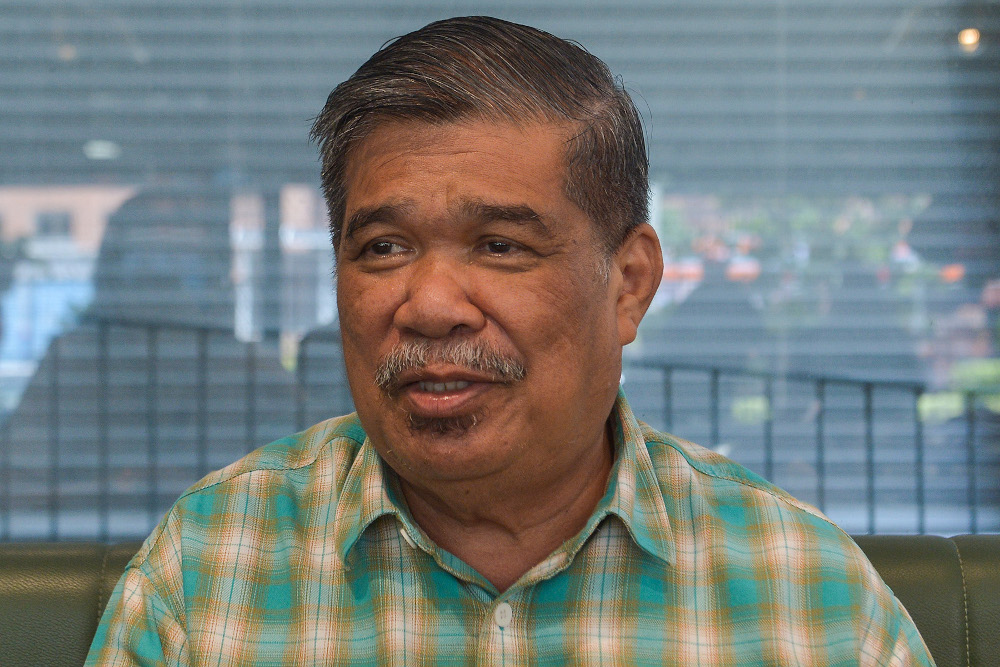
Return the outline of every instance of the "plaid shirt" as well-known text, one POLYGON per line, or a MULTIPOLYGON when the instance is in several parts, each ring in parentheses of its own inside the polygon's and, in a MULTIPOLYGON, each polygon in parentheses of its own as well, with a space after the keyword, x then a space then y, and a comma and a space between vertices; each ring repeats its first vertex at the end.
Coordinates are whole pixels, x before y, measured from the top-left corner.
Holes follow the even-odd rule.
POLYGON ((94 641, 87 665, 565 665, 932 665, 931 659, 910 618, 849 537, 814 510, 721 455, 655 431, 636 421, 622 395, 612 415, 617 456, 606 494, 583 529, 502 594, 471 567, 436 546, 413 521, 401 499, 397 480, 375 453, 355 415, 331 420, 265 447, 200 482, 181 497, 130 564, 114 591, 94 641))

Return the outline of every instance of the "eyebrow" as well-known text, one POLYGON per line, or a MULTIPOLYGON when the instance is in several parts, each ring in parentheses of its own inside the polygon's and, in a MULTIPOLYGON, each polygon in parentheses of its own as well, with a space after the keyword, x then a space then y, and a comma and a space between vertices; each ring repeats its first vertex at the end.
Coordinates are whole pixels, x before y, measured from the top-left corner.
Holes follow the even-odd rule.
MULTIPOLYGON (((493 222, 508 222, 532 226, 546 238, 552 238, 553 234, 543 215, 526 205, 505 205, 476 200, 463 202, 459 208, 461 217, 482 223, 493 222)), ((382 222, 390 224, 410 214, 416 206, 413 202, 406 201, 398 203, 393 203, 361 208, 354 212, 343 226, 342 238, 350 238, 367 226, 382 222)))
POLYGON ((553 234, 547 222, 545 217, 526 205, 504 205, 491 203, 479 200, 472 200, 462 204, 461 209, 463 216, 482 222, 491 222, 496 221, 530 225, 547 238, 551 238, 553 234))
POLYGON ((409 201, 396 204, 385 204, 377 206, 361 208, 354 212, 344 225, 342 234, 342 238, 351 238, 359 231, 365 227, 380 222, 391 223, 407 215, 415 207, 409 201))

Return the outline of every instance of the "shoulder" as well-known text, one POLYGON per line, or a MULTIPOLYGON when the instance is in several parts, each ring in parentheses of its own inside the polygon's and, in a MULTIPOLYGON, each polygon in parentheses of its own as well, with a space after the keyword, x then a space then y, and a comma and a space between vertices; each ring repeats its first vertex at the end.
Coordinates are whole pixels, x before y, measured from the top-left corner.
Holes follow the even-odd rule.
POLYGON ((229 465, 206 476, 182 494, 177 503, 182 505, 190 499, 213 493, 227 493, 242 483, 244 478, 250 476, 273 480, 278 483, 289 477, 296 478, 296 471, 312 472, 317 466, 350 466, 367 437, 355 413, 348 415, 323 421, 301 432, 277 440, 258 449, 229 465))
POLYGON ((791 570, 809 571, 815 577, 846 575, 852 584, 869 587, 880 580, 862 551, 848 535, 818 509, 786 492, 745 467, 709 449, 676 437, 658 432, 643 424, 643 434, 679 547, 687 540, 701 548, 709 547, 735 562, 765 558, 784 562, 776 571, 787 573, 791 570))
POLYGON ((916 656, 908 664, 922 664, 927 653, 911 620, 854 540, 817 509, 801 501, 746 468, 713 451, 642 425, 645 442, 663 495, 677 548, 679 577, 699 582, 704 572, 710 572, 714 593, 734 615, 734 593, 746 589, 742 598, 763 602, 779 616, 805 619, 798 630, 813 637, 823 645, 847 647, 847 654, 867 656, 860 664, 893 664, 889 656, 902 655, 916 656))
POLYGON ((252 452, 231 464, 206 476, 183 493, 152 532, 128 566, 140 567, 154 579, 168 578, 168 570, 180 571, 182 558, 191 559, 229 541, 228 536, 239 542, 235 534, 255 535, 264 542, 280 542, 280 534, 296 525, 314 520, 318 512, 334 512, 340 491, 351 467, 360 452, 366 436, 356 414, 326 420, 301 432, 275 441, 252 452))
POLYGON ((677 496, 683 479, 687 487, 681 494, 707 506, 722 508, 749 502, 751 507, 782 509, 817 527, 827 527, 841 533, 840 529, 812 505, 798 499, 744 466, 712 450, 672 435, 657 431, 640 422, 644 440, 662 489, 667 493, 677 496))

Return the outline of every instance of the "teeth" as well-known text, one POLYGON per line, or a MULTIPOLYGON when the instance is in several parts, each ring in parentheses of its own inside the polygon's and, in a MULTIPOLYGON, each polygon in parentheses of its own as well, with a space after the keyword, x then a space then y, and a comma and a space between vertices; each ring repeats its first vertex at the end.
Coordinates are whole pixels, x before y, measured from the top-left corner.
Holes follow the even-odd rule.
POLYGON ((420 380, 419 385, 421 391, 432 392, 438 393, 458 390, 463 389, 469 386, 471 382, 465 381, 439 382, 421 381, 420 380))

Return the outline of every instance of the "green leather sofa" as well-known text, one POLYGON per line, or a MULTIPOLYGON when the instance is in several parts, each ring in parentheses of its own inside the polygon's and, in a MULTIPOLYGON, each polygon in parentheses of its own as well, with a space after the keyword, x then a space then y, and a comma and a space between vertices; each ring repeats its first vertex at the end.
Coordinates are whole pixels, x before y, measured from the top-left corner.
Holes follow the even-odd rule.
MULTIPOLYGON (((925 639, 939 667, 982 667, 1000 665, 1000 535, 978 535, 947 538, 932 536, 863 536, 855 538, 887 583, 906 606, 925 639)), ((89 543, 33 544, 0 544, 0 664, 4 667, 36 666, 53 667, 81 665, 110 592, 131 556, 139 548, 137 543, 109 545, 89 543)))

